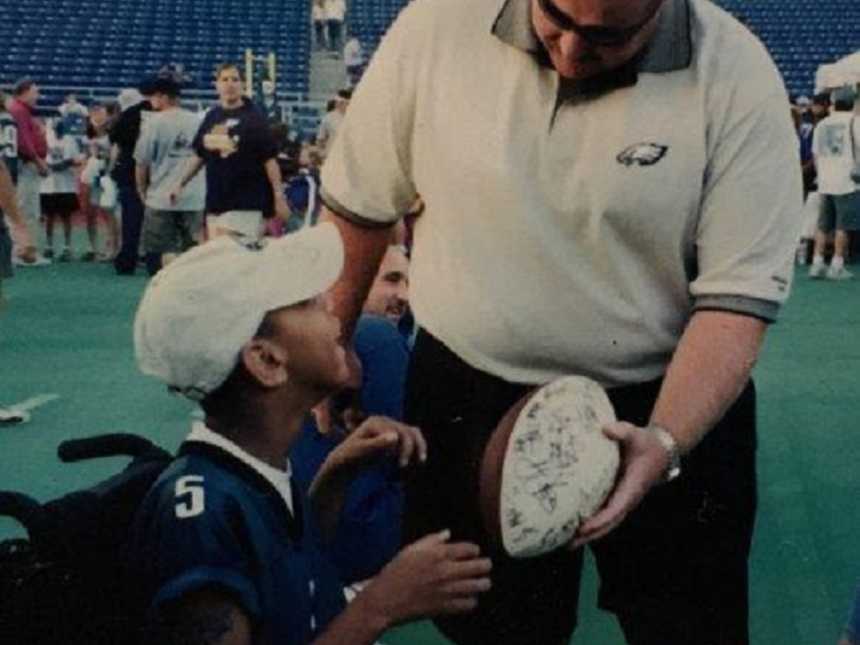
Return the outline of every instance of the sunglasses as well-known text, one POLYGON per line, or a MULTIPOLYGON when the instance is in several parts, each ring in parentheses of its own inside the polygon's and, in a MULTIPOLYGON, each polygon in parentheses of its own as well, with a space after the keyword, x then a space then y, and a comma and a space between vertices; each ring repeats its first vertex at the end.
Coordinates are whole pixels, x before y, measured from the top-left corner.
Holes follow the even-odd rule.
POLYGON ((584 26, 579 24, 558 8, 552 0, 538 0, 538 4, 545 15, 560 31, 572 31, 594 46, 609 48, 620 48, 628 44, 656 15, 663 3, 658 1, 654 3, 654 7, 643 20, 631 26, 623 28, 618 28, 599 26, 584 26))

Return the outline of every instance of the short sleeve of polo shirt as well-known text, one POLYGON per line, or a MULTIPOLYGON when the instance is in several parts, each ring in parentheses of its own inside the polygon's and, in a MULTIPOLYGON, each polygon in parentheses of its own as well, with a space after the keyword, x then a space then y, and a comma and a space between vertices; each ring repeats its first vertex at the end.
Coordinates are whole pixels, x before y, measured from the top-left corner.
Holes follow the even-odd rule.
POLYGON ((346 114, 330 147, 322 173, 322 199, 326 205, 341 216, 367 226, 391 224, 408 211, 417 195, 412 177, 410 144, 415 113, 415 91, 408 72, 413 67, 403 60, 415 54, 409 46, 417 34, 413 33, 419 26, 414 14, 417 8, 411 4, 403 10, 381 43, 353 96, 346 114))
POLYGON ((788 297, 793 271, 793 257, 802 224, 802 182, 796 137, 787 107, 787 96, 775 71, 765 76, 770 82, 761 87, 742 81, 733 89, 731 97, 724 100, 725 114, 711 123, 709 159, 705 174, 700 212, 694 241, 697 253, 698 275, 689 287, 696 310, 717 309, 752 315, 767 320, 775 320, 780 306, 788 297))
POLYGON ((242 524, 237 502, 216 486, 211 486, 208 477, 202 482, 194 475, 170 478, 160 487, 154 507, 144 509, 147 519, 136 527, 135 548, 130 557, 150 558, 154 563, 148 573, 155 578, 149 582, 154 589, 151 606, 156 607, 175 601, 192 592, 206 588, 217 588, 227 592, 252 619, 261 616, 261 599, 253 580, 247 546, 240 533, 242 524), (196 504, 201 504, 202 511, 198 513, 196 504))

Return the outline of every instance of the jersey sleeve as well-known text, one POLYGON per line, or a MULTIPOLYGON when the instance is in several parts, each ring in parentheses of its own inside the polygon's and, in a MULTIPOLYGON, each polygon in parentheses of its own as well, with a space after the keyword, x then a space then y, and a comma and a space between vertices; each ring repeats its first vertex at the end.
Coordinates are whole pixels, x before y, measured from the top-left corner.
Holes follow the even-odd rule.
POLYGON ((261 599, 255 585, 250 553, 242 533, 244 525, 238 501, 222 490, 206 475, 185 474, 170 478, 160 484, 156 495, 148 500, 139 519, 133 557, 145 559, 135 564, 137 569, 144 571, 153 594, 150 606, 154 608, 178 600, 189 593, 206 588, 216 588, 232 597, 253 620, 261 614, 261 599))
POLYGON ((689 287, 696 310, 717 309, 755 316, 768 321, 775 320, 781 305, 788 296, 792 279, 794 250, 802 227, 802 185, 798 150, 784 92, 775 90, 764 98, 749 99, 745 108, 732 110, 712 135, 714 140, 704 181, 703 197, 695 239, 699 273, 689 287))

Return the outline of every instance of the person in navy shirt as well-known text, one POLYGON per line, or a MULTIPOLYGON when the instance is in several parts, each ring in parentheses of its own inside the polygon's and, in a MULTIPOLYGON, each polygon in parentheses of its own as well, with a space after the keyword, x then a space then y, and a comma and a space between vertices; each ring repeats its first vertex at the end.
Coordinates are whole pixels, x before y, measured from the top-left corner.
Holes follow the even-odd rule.
POLYGON ((276 215, 285 219, 289 214, 283 191, 282 178, 277 161, 278 149, 275 137, 263 111, 243 94, 243 81, 238 67, 232 64, 224 64, 217 67, 215 83, 219 96, 219 103, 207 112, 193 142, 195 153, 171 194, 174 200, 201 168, 205 166, 207 185, 206 210, 211 236, 217 234, 219 228, 235 229, 236 223, 224 218, 225 214, 238 212, 249 229, 238 231, 251 237, 262 227, 262 219, 276 215))
POLYGON ((339 322, 322 293, 342 271, 343 251, 337 230, 328 223, 264 244, 244 246, 232 236, 223 236, 184 254, 152 279, 137 311, 134 328, 136 357, 142 371, 163 381, 174 391, 201 402, 206 422, 196 424, 176 459, 158 479, 137 513, 125 552, 127 581, 134 591, 144 626, 143 642, 175 643, 370 644, 388 627, 419 617, 473 610, 479 594, 489 588, 490 563, 473 543, 450 543, 448 530, 429 535, 402 550, 347 607, 343 607, 343 589, 324 552, 336 530, 349 486, 365 465, 388 453, 404 465, 427 458, 421 431, 382 417, 368 419, 329 454, 310 486, 308 508, 291 476, 291 450, 306 415, 325 396, 349 383, 351 376, 339 322))

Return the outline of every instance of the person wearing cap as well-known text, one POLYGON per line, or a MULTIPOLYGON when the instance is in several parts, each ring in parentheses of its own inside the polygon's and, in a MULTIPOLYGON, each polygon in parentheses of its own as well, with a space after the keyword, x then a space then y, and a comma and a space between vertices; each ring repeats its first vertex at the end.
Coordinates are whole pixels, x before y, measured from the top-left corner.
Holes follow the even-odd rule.
MULTIPOLYGON (((144 206, 139 194, 136 183, 134 152, 144 121, 152 111, 152 105, 148 98, 152 95, 152 78, 148 77, 141 82, 138 89, 141 100, 132 103, 124 109, 110 131, 109 138, 112 145, 110 168, 111 177, 116 183, 121 211, 121 246, 114 259, 114 268, 118 275, 131 275, 135 273, 139 258, 140 238, 144 214, 144 206)), ((123 100, 130 102, 137 99, 136 93, 125 93, 123 100)))
POLYGON ((226 233, 239 234, 249 239, 258 239, 263 233, 263 220, 276 216, 285 219, 290 215, 283 191, 283 181, 277 161, 278 151, 275 139, 265 115, 252 100, 243 95, 244 86, 240 70, 235 64, 226 63, 218 66, 215 72, 215 84, 220 103, 207 113, 193 142, 195 154, 178 177, 171 192, 171 199, 177 200, 195 175, 205 166, 207 187, 206 204, 207 230, 210 238, 226 233))
POLYGON ((833 113, 818 124, 813 134, 812 148, 817 174, 820 197, 819 214, 812 261, 809 270, 809 278, 818 279, 824 277, 831 280, 843 280, 852 278, 854 274, 845 268, 845 261, 852 232, 860 229, 860 186, 851 175, 856 167, 860 169, 860 121, 854 113, 855 93, 851 88, 845 87, 833 92, 833 113), (824 252, 830 233, 834 236, 834 251, 829 267, 824 262, 824 252))
POLYGON ((415 226, 409 301, 420 328, 410 366, 405 419, 424 429, 430 447, 428 464, 406 484, 405 536, 449 525, 462 539, 479 540, 485 535, 475 491, 479 458, 500 417, 531 388, 570 374, 589 376, 605 386, 621 421, 606 431, 621 444, 623 472, 603 509, 583 524, 571 548, 526 561, 494 557, 494 586, 474 614, 436 622, 455 643, 521 643, 568 643, 575 628, 583 544, 590 544, 601 576, 600 607, 614 613, 629 643, 748 643, 748 564, 756 507, 755 389, 749 378, 769 323, 775 320, 790 291, 794 253, 801 226, 802 191, 797 147, 783 81, 760 41, 727 13, 704 0, 417 0, 406 7, 382 40, 349 105, 322 172, 323 219, 339 225, 347 251, 346 271, 334 290, 335 306, 349 331, 387 245, 388 230, 421 194, 426 207, 415 226))
POLYGON ((330 223, 249 248, 232 236, 223 236, 182 255, 153 278, 143 296, 134 323, 135 354, 141 370, 202 405, 206 422, 196 422, 174 461, 154 484, 137 512, 125 550, 126 576, 149 631, 143 642, 173 642, 182 633, 195 642, 287 645, 340 643, 369 644, 388 626, 434 613, 465 611, 475 606, 477 595, 488 587, 490 564, 473 544, 448 542, 448 532, 437 532, 404 549, 346 609, 340 583, 323 554, 326 539, 335 530, 346 487, 364 464, 388 454, 403 466, 426 459, 421 431, 378 416, 367 421, 329 456, 312 485, 309 509, 291 481, 289 454, 306 414, 325 396, 349 382, 350 375, 339 322, 321 294, 341 274, 344 252, 336 229, 330 223))
POLYGON ((154 110, 140 136, 136 145, 134 157, 138 192, 145 206, 142 239, 147 271, 151 276, 178 254, 187 250, 201 239, 206 189, 205 176, 197 175, 177 199, 172 200, 170 194, 174 184, 174 176, 183 169, 194 155, 192 144, 200 124, 198 116, 180 106, 180 96, 183 80, 175 74, 165 72, 154 79, 150 101, 154 110))

